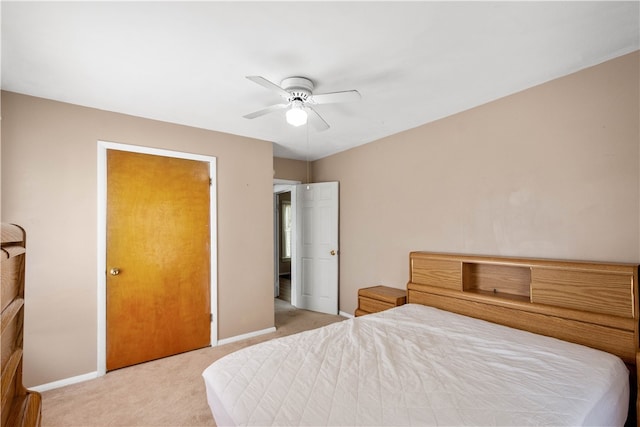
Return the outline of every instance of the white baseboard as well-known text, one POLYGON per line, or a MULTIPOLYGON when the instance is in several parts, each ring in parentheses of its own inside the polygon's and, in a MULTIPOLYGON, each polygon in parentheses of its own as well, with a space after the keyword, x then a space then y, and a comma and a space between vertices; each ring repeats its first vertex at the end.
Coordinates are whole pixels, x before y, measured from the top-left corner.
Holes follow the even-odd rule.
POLYGON ((277 331, 275 327, 271 327, 263 330, 251 332, 249 333, 236 336, 219 340, 218 339, 217 346, 227 344, 254 337, 277 331))
POLYGON ((339 315, 345 317, 349 318, 353 318, 354 316, 355 315, 346 312, 340 311, 339 310, 339 315))
MULTIPOLYGON (((29 388, 27 389, 38 392, 42 392, 90 380, 98 378, 100 374, 97 371, 61 380, 29 388)), ((269 328, 219 340, 218 340, 217 345, 223 345, 266 334, 276 332, 276 328, 274 327, 269 328)), ((345 312, 340 312, 339 315, 346 317, 354 317, 350 314, 345 312)))
POLYGON ((82 382, 98 378, 98 373, 97 372, 93 372, 77 376, 56 381, 49 383, 33 387, 28 387, 28 389, 34 391, 38 392, 42 392, 82 382))

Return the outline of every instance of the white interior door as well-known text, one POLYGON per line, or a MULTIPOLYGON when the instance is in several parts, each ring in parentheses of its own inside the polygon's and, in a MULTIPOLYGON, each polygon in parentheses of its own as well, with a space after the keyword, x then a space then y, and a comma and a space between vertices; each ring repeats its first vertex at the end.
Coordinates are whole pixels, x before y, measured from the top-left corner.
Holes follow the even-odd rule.
POLYGON ((299 308, 331 314, 338 314, 338 226, 339 201, 338 182, 306 184, 296 186, 296 191, 291 194, 296 197, 296 236, 297 241, 294 273, 297 282, 295 304, 299 308))

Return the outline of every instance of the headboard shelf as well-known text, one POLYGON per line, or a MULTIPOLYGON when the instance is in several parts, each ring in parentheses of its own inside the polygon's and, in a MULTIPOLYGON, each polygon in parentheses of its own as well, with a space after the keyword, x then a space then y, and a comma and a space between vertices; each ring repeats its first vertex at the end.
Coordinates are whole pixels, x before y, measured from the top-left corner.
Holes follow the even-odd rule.
POLYGON ((462 261, 462 290, 466 292, 477 292, 483 294, 492 294, 501 296, 507 298, 512 297, 524 301, 530 301, 531 285, 531 270, 528 266, 496 265, 478 262, 466 262, 462 261))
POLYGON ((475 295, 479 296, 483 298, 491 298, 495 299, 498 298, 502 299, 506 301, 511 301, 525 303, 529 303, 531 299, 527 296, 518 295, 507 292, 503 290, 499 291, 497 289, 493 290, 471 289, 465 289, 463 294, 471 296, 475 295))

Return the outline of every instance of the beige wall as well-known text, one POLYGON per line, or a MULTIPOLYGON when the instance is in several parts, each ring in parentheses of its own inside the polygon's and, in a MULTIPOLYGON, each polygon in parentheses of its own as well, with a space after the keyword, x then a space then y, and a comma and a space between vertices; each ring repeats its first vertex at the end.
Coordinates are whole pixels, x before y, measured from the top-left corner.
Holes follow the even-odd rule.
POLYGON ((313 168, 313 163, 311 162, 274 157, 273 162, 274 174, 274 178, 298 181, 304 183, 313 182, 312 176, 313 168))
POLYGON ((640 132, 639 54, 636 52, 471 110, 314 162, 314 178, 317 182, 336 180, 340 182, 340 311, 353 312, 357 304, 356 294, 358 287, 381 284, 404 288, 408 279, 408 253, 413 250, 603 261, 640 262, 639 204, 640 132))
POLYGON ((25 385, 34 386, 96 371, 97 364, 97 141, 102 140, 213 156, 217 157, 219 339, 273 327, 273 253, 272 184, 273 172, 272 143, 118 114, 10 93, 2 92, 2 220, 17 223, 26 228, 28 248, 26 290, 25 348, 25 385))

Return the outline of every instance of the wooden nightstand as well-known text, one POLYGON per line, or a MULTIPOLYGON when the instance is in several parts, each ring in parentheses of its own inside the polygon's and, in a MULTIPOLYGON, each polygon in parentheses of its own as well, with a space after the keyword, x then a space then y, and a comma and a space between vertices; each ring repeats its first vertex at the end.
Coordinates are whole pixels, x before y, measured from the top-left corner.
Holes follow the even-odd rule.
POLYGON ((406 302, 406 291, 401 289, 393 288, 385 286, 373 286, 375 287, 362 288, 358 290, 358 307, 355 312, 356 317, 363 315, 377 312, 405 304, 406 302))

